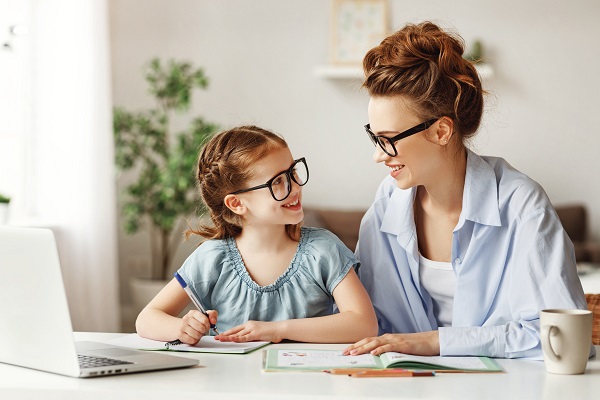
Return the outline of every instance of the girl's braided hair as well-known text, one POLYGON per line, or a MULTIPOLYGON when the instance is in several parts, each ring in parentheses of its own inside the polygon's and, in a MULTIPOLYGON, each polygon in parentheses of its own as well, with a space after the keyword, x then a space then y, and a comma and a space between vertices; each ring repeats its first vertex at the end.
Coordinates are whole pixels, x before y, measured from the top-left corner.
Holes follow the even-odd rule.
MULTIPOLYGON (((201 225, 196 229, 188 229, 187 235, 196 234, 208 239, 221 239, 238 236, 242 230, 243 218, 230 210, 224 203, 224 198, 229 194, 237 190, 243 189, 247 181, 252 178, 252 166, 271 152, 275 150, 288 147, 287 143, 281 136, 256 126, 240 126, 219 133, 210 139, 201 149, 197 165, 197 181, 201 196, 209 211, 212 225, 201 225)), ((294 241, 299 239, 300 224, 295 225, 286 225, 286 232, 294 241)))

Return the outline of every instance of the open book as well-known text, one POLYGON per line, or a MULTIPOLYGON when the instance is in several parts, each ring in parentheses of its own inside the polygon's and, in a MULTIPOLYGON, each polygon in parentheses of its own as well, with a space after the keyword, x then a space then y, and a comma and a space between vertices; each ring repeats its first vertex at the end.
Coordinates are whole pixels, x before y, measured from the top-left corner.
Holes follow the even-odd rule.
POLYGON ((153 340, 144 338, 134 333, 133 334, 125 335, 109 341, 112 345, 130 348, 140 350, 152 350, 193 352, 208 353, 216 353, 239 354, 248 353, 259 348, 270 344, 270 342, 260 341, 242 343, 226 342, 221 342, 214 339, 214 336, 203 336, 199 342, 193 346, 185 344, 181 344, 166 346, 167 342, 153 340))
POLYGON ((502 368, 493 359, 486 357, 452 357, 430 356, 416 356, 393 352, 384 353, 379 356, 368 354, 353 356, 343 356, 341 350, 298 350, 273 348, 264 351, 263 368, 266 371, 320 371, 345 368, 372 369, 399 368, 417 370, 432 370, 438 372, 501 372, 502 368))

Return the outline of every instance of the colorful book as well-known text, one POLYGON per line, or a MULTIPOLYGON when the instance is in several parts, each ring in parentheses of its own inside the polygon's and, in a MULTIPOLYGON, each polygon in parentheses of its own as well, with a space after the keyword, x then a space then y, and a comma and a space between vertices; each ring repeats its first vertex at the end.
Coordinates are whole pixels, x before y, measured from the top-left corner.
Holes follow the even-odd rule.
POLYGON ((229 342, 222 342, 215 340, 214 336, 204 336, 196 345, 178 344, 170 344, 167 342, 153 340, 141 337, 135 333, 122 336, 108 342, 113 345, 140 350, 157 351, 174 351, 187 352, 210 353, 241 354, 248 353, 270 344, 270 342, 258 341, 241 343, 229 342))
POLYGON ((384 353, 379 356, 368 354, 353 356, 342 354, 342 350, 313 350, 272 348, 264 350, 263 357, 263 369, 268 372, 281 371, 322 371, 334 369, 347 369, 351 368, 362 369, 375 369, 398 368, 410 370, 426 370, 438 372, 502 372, 502 368, 493 359, 486 357, 453 357, 431 356, 417 356, 393 352, 384 353))

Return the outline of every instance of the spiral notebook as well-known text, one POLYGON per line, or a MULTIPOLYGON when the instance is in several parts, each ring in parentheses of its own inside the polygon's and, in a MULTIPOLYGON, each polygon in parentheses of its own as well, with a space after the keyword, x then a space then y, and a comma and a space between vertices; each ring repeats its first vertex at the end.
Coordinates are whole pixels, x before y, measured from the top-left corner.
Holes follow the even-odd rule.
POLYGON ((50 229, 28 228, 10 228, 0 227, 0 273, 3 277, 0 281, 0 343, 24 343, 25 346, 3 346, 0 352, 0 362, 74 377, 90 377, 193 366, 199 364, 198 360, 164 354, 148 353, 95 342, 75 342, 54 235, 50 229), (34 325, 44 329, 32 329, 32 315, 35 321, 34 325))
POLYGON ((109 343, 113 345, 140 350, 161 351, 173 351, 188 352, 211 353, 238 354, 248 353, 271 343, 264 341, 258 341, 242 343, 226 342, 222 342, 215 340, 214 336, 205 336, 201 338, 200 342, 195 345, 180 344, 176 345, 170 345, 166 342, 153 340, 141 337, 136 334, 130 334, 111 340, 109 343))

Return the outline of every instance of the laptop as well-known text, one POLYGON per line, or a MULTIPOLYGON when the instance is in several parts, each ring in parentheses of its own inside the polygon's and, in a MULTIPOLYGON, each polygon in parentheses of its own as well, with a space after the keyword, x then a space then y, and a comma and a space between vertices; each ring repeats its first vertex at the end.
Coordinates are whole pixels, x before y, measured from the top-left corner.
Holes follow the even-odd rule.
POLYGON ((195 366, 199 360, 171 355, 122 348, 107 344, 94 342, 76 342, 74 338, 55 239, 52 230, 37 228, 0 227, 0 362, 74 377, 92 377, 195 366))

